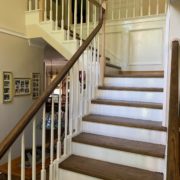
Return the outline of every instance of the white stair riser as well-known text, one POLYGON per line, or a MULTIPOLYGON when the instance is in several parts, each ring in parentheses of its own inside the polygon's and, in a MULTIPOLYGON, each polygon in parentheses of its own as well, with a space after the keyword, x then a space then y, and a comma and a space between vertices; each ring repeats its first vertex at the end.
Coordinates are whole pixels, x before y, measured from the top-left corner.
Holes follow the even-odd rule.
POLYGON ((97 98, 105 99, 118 100, 133 101, 148 102, 159 103, 163 103, 163 93, 161 92, 144 92, 128 91, 123 91, 107 90, 98 90, 97 93, 97 98))
POLYGON ((165 145, 167 141, 166 138, 166 134, 165 132, 150 130, 145 129, 135 128, 120 126, 110 125, 97 123, 87 122, 83 122, 83 132, 87 132, 88 133, 101 135, 113 137, 121 138, 139 141, 147 142, 152 143, 163 144, 165 145))
POLYGON ((59 177, 61 177, 57 180, 101 180, 101 179, 93 177, 92 177, 85 175, 70 171, 62 169, 60 169, 59 172, 59 177))
POLYGON ((117 77, 119 78, 105 78, 105 85, 110 86, 117 86, 121 87, 119 86, 130 87, 144 87, 159 88, 163 88, 164 86, 164 82, 163 78, 123 78, 117 77))
POLYGON ((72 147, 73 149, 73 154, 81 156, 99 160, 105 161, 117 164, 125 165, 127 166, 134 167, 151 171, 158 172, 163 172, 164 168, 164 159, 154 157, 143 155, 132 153, 121 151, 110 149, 100 147, 89 145, 77 143, 74 142, 72 147))
POLYGON ((117 116, 130 118, 146 120, 159 121, 161 121, 162 123, 163 117, 163 110, 159 109, 143 108, 130 107, 122 106, 105 105, 101 104, 91 104, 90 107, 90 112, 91 114, 95 114, 111 116, 117 116))

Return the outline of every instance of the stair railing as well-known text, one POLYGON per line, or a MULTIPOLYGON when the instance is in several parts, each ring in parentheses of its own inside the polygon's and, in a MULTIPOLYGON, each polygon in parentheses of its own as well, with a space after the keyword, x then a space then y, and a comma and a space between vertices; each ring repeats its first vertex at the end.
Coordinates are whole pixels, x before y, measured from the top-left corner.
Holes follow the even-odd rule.
MULTIPOLYGON (((100 67, 101 61, 105 61, 104 60, 102 55, 100 59, 100 31, 103 25, 105 15, 104 2, 100 3, 95 0, 89 0, 88 3, 91 3, 91 7, 93 7, 93 30, 90 32, 89 22, 87 22, 87 37, 84 41, 81 35, 80 40, 80 46, 77 51, 67 63, 63 69, 42 94, 32 105, 6 137, 0 144, 0 172, 6 174, 8 180, 11 180, 13 176, 19 176, 23 180, 27 178, 31 178, 34 180, 40 176, 42 180, 47 180, 47 171, 51 180, 59 179, 58 168, 59 163, 70 155, 72 147, 71 138, 82 131, 82 117, 89 112, 89 108, 91 101, 100 82, 102 82, 101 78, 101 71, 104 67, 100 67), (55 88, 58 92, 58 96, 53 93, 55 88), (99 22, 96 20, 99 15, 99 22), (26 167, 30 164, 30 168, 26 167)), ((28 8, 36 7, 34 8, 39 9, 39 1, 34 1, 28 0, 28 8)), ((83 32, 82 4, 85 0, 81 0, 81 26, 80 30, 82 35, 83 32)), ((50 19, 53 13, 50 0, 50 19)), ((87 21, 89 21, 90 18, 89 14, 86 14, 87 21)), ((62 19, 60 19, 62 25, 64 24, 62 19)), ((66 1, 61 0, 62 4, 66 1)), ((62 12, 67 10, 62 9, 62 12)), ((42 1, 47 2, 47 0, 42 1)))
POLYGON ((173 41, 172 44, 172 51, 171 70, 170 87, 170 91, 169 110, 169 115, 168 134, 168 143, 167 162, 167 180, 179 180, 180 178, 180 131, 180 126, 179 97, 179 42, 177 41, 173 41))

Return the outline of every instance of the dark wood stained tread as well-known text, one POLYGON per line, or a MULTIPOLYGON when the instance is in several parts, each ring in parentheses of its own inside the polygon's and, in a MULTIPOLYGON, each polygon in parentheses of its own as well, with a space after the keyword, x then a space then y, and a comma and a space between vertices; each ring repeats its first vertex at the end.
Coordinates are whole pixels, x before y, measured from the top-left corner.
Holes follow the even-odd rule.
POLYGON ((128 101, 113 100, 103 99, 94 99, 96 100, 92 100, 91 103, 94 104, 112 105, 115 106, 126 106, 130 107, 143 108, 160 109, 163 109, 163 105, 159 103, 154 103, 144 102, 128 101))
POLYGON ((95 123, 106 124, 120 126, 130 127, 137 128, 152 130, 158 131, 162 131, 167 132, 167 128, 162 126, 162 124, 161 122, 144 120, 135 119, 120 117, 107 116, 91 114, 84 117, 83 116, 83 121, 95 123))
POLYGON ((137 87, 122 87, 108 86, 99 86, 98 89, 103 90, 110 90, 125 91, 135 91, 150 92, 163 92, 163 88, 151 88, 137 87))
POLYGON ((134 78, 132 77, 137 78, 163 78, 164 76, 164 71, 121 71, 121 72, 113 74, 106 74, 105 77, 129 77, 134 78))
POLYGON ((114 65, 108 62, 106 62, 106 66, 120 70, 121 70, 121 67, 116 65, 114 65))
POLYGON ((163 174, 161 173, 153 172, 136 168, 120 165, 93 159, 72 155, 67 159, 60 164, 59 166, 60 168, 89 176, 98 178, 106 180, 163 180, 163 174))
POLYGON ((106 148, 111 149, 122 151, 139 154, 156 157, 160 158, 164 158, 165 156, 165 146, 163 145, 150 143, 137 141, 130 140, 118 138, 110 137, 106 136, 98 135, 87 133, 82 133, 73 138, 73 142, 90 145, 106 148))

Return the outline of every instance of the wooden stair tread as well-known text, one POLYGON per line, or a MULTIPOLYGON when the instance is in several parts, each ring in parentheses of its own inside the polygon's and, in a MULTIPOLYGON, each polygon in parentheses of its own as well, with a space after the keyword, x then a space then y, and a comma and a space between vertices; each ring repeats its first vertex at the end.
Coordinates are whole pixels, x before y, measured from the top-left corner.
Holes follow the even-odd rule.
POLYGON ((84 144, 86 144, 100 147, 112 149, 122 151, 139 154, 151 156, 160 158, 164 158, 165 156, 165 146, 163 145, 150 143, 137 141, 129 140, 125 139, 117 138, 106 136, 98 135, 87 133, 82 133, 73 138, 73 142, 84 144))
POLYGON ((110 90, 125 91, 135 91, 150 92, 163 92, 163 88, 153 88, 139 87, 123 87, 109 86, 99 86, 98 89, 103 90, 110 90))
POLYGON ((163 78, 164 76, 164 71, 121 71, 121 72, 113 74, 106 74, 105 77, 124 77, 139 78, 137 77, 142 78, 163 78))
POLYGON ((121 67, 110 63, 108 62, 106 62, 106 66, 120 70, 121 70, 121 67))
POLYGON ((136 168, 120 165, 93 159, 72 155, 67 159, 60 164, 59 166, 60 168, 82 174, 106 180, 163 180, 163 174, 161 173, 153 172, 136 168))
POLYGON ((140 128, 152 130, 161 131, 167 131, 167 128, 162 126, 162 124, 161 122, 146 120, 135 119, 129 118, 119 117, 107 116, 91 114, 84 117, 83 116, 83 121, 91 122, 96 123, 107 124, 121 126, 132 127, 136 128, 140 128))
POLYGON ((129 101, 116 100, 102 99, 94 99, 96 100, 92 100, 91 103, 94 104, 102 104, 107 105, 122 106, 135 107, 140 108, 144 108, 159 109, 163 109, 163 105, 160 103, 155 103, 145 102, 129 101))

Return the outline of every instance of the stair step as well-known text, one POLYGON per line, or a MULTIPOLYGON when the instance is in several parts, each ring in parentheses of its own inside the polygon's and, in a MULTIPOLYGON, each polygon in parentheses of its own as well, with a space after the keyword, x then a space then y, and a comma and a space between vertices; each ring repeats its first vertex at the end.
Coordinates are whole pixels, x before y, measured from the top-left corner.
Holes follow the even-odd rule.
POLYGON ((138 72, 132 71, 123 71, 125 72, 121 72, 118 74, 114 73, 116 74, 106 74, 105 77, 130 77, 134 78, 132 77, 136 78, 138 77, 139 78, 163 78, 164 76, 164 72, 162 71, 136 71, 138 72))
POLYGON ((153 103, 143 102, 127 101, 114 100, 102 99, 94 99, 96 100, 92 100, 91 103, 94 104, 112 105, 115 106, 125 106, 132 107, 143 108, 158 109, 163 109, 163 105, 160 103, 153 103))
POLYGON ((103 90, 111 90, 115 91, 113 90, 118 91, 135 91, 150 92, 163 92, 163 88, 152 88, 148 87, 150 88, 142 87, 122 87, 108 86, 99 86, 98 89, 103 90))
POLYGON ((92 159, 79 156, 72 155, 67 159, 59 165, 60 168, 66 170, 72 171, 78 173, 106 180, 145 180, 143 179, 150 180, 163 180, 163 174, 139 169, 121 165, 119 165, 112 163, 92 159))
POLYGON ((130 140, 105 136, 92 134, 86 133, 82 133, 77 136, 73 138, 73 142, 95 146, 122 151, 138 154, 139 154, 156 157, 160 158, 164 158, 165 156, 165 146, 163 145, 156 144, 143 142, 130 140))
POLYGON ((83 116, 83 121, 97 123, 103 124, 107 124, 119 126, 123 126, 130 127, 146 129, 158 131, 162 131, 166 132, 167 130, 167 128, 162 126, 162 123, 157 121, 144 120, 128 118, 120 117, 107 116, 92 114, 91 114, 84 117, 83 116))

